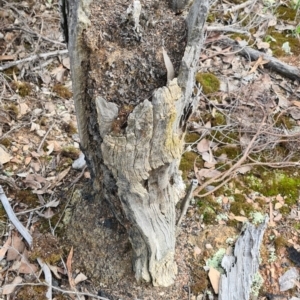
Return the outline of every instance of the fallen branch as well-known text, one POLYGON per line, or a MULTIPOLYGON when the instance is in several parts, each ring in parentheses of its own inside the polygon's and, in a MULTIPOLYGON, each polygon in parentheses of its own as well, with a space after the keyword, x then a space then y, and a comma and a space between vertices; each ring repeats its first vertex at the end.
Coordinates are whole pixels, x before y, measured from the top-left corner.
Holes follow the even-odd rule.
POLYGON ((0 186, 0 199, 5 210, 10 220, 29 245, 30 247, 32 244, 32 237, 25 227, 22 224, 17 218, 6 196, 1 185, 0 186))
POLYGON ((235 245, 234 254, 228 255, 227 254, 223 257, 221 265, 225 270, 225 274, 221 275, 221 279, 219 287, 219 300, 227 300, 240 299, 247 300, 250 298, 251 288, 255 278, 259 269, 260 253, 260 247, 264 233, 268 223, 268 217, 266 217, 263 223, 256 227, 255 225, 248 223, 235 245))
POLYGON ((268 61, 264 66, 290 79, 300 81, 300 69, 296 67, 287 64, 271 56, 247 46, 246 47, 242 46, 237 42, 227 37, 224 37, 216 42, 224 47, 231 46, 235 50, 239 50, 239 54, 243 55, 244 57, 249 58, 253 61, 258 60, 262 55, 263 60, 268 61))
POLYGON ((21 63, 29 62, 35 60, 39 58, 46 58, 50 56, 54 56, 58 55, 67 54, 68 52, 68 50, 66 48, 65 50, 61 50, 44 53, 33 55, 27 58, 19 60, 0 66, 0 71, 3 71, 17 65, 21 63))

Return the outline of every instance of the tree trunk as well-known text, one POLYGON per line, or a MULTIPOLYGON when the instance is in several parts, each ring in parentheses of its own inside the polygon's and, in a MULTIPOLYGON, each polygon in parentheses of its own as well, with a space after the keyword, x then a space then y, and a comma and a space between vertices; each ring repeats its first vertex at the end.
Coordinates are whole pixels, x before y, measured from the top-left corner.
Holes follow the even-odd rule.
POLYGON ((183 141, 186 122, 193 109, 197 91, 194 78, 201 47, 203 43, 203 28, 208 10, 208 0, 195 0, 191 6, 185 21, 179 10, 180 6, 173 5, 177 10, 176 14, 168 5, 167 1, 147 1, 75 0, 63 0, 63 14, 68 24, 67 36, 71 65, 74 98, 82 149, 85 155, 91 174, 94 190, 106 199, 117 218, 128 231, 134 254, 133 263, 136 279, 151 282, 155 285, 168 286, 172 284, 177 272, 177 267, 174 261, 176 220, 175 207, 184 190, 179 164, 183 148, 183 141), (172 74, 171 60, 174 66, 175 78, 172 74))

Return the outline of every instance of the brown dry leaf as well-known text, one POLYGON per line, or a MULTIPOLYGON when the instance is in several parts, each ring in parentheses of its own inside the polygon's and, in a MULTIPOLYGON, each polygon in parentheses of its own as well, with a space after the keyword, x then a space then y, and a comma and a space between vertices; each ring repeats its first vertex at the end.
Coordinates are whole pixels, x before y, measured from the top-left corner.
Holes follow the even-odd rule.
POLYGON ((0 146, 0 164, 4 164, 8 162, 12 159, 11 155, 7 152, 0 146))
POLYGON ((282 108, 286 108, 290 106, 291 104, 291 102, 284 96, 283 91, 278 85, 273 84, 272 87, 272 88, 276 95, 278 99, 278 106, 282 108))
POLYGON ((62 63, 65 68, 70 69, 70 58, 68 57, 66 57, 62 59, 62 63))
POLYGON ((49 268, 55 276, 56 278, 61 279, 61 275, 58 273, 60 268, 56 266, 54 266, 47 264, 49 268))
POLYGON ((54 183, 52 183, 51 188, 51 189, 57 185, 69 172, 71 168, 72 167, 69 167, 63 171, 56 176, 54 183))
POLYGON ((210 168, 214 168, 216 164, 215 162, 211 163, 213 162, 204 162, 204 167, 210 169, 210 168))
POLYGON ((20 116, 18 117, 21 117, 26 114, 29 110, 29 106, 25 103, 20 103, 19 106, 19 112, 20 116))
MULTIPOLYGON (((53 145, 53 150, 56 152, 60 152, 62 148, 61 145, 61 143, 54 140, 49 140, 51 141, 47 141, 47 145, 52 147, 53 145)), ((48 146, 47 148, 49 149, 48 146)))
POLYGON ((50 208, 51 207, 47 208, 43 214, 41 214, 44 218, 49 219, 52 217, 53 217, 54 213, 52 209, 50 208))
POLYGON ((207 152, 209 150, 210 146, 210 141, 206 139, 202 139, 197 145, 197 149, 200 153, 207 152))
POLYGON ((23 257, 21 260, 21 263, 18 270, 20 272, 18 273, 25 274, 34 274, 38 269, 36 265, 29 263, 29 261, 23 257))
POLYGON ((4 61, 15 60, 15 56, 13 55, 0 55, 0 61, 4 61))
POLYGON ((295 107, 296 108, 292 108, 289 112, 293 119, 295 120, 299 120, 300 118, 300 109, 299 109, 295 107))
POLYGON ((24 163, 26 166, 31 162, 32 158, 30 157, 26 157, 24 163))
POLYGON ((75 282, 72 276, 72 266, 73 250, 73 245, 68 256, 66 264, 68 273, 68 278, 71 289, 75 289, 76 284, 75 283, 75 282))
POLYGON ((251 170, 253 168, 250 166, 242 166, 237 169, 236 170, 238 173, 243 174, 244 174, 251 170))
POLYGON ((64 75, 66 71, 66 70, 63 65, 59 65, 59 67, 55 68, 51 73, 51 75, 55 75, 56 80, 61 83, 65 82, 64 81, 64 75))
POLYGON ((76 284, 77 284, 83 281, 87 280, 87 275, 86 277, 83 273, 79 273, 76 277, 74 281, 75 283, 76 284))
POLYGON ((283 202, 285 202, 283 197, 279 194, 276 196, 276 200, 283 204, 285 203, 283 202))
POLYGON ((276 225, 273 219, 273 205, 271 201, 269 204, 269 221, 268 225, 271 227, 275 227, 276 225))
POLYGON ((252 68, 249 72, 249 74, 254 73, 257 69, 259 67, 263 68, 263 65, 269 63, 269 61, 263 59, 263 56, 260 56, 256 62, 254 62, 254 64, 252 68))
POLYGON ((202 154, 201 152, 202 159, 207 162, 213 163, 217 163, 213 156, 211 152, 203 152, 202 154))
POLYGON ((47 155, 49 155, 53 152, 54 148, 54 144, 51 144, 47 145, 47 150, 48 148, 47 155))
POLYGON ((218 294, 219 286, 220 276, 220 272, 217 270, 211 267, 210 268, 208 275, 210 280, 210 281, 215 293, 218 294))
POLYGON ((13 233, 12 237, 11 248, 8 249, 7 254, 7 258, 6 256, 7 261, 11 261, 16 259, 20 254, 22 254, 25 248, 25 245, 23 241, 21 236, 18 235, 18 233, 13 233))
POLYGON ((300 109, 300 101, 294 100, 290 102, 295 106, 299 107, 300 109))
POLYGON ((248 218, 243 216, 235 216, 232 218, 239 222, 247 222, 248 220, 248 218))
POLYGON ((276 217, 275 216, 273 220, 275 221, 273 222, 279 222, 282 218, 282 214, 279 213, 276 217))
POLYGON ((85 172, 84 173, 84 178, 89 179, 91 178, 90 173, 91 172, 87 171, 85 172))
POLYGON ((2 247, 1 246, 0 253, 0 261, 5 257, 6 253, 11 245, 11 241, 12 241, 11 237, 8 237, 8 238, 2 247))
POLYGON ((270 48, 270 44, 268 42, 264 42, 260 40, 261 41, 257 42, 257 48, 260 49, 269 49, 270 48))
POLYGON ((21 282, 22 284, 22 277, 18 276, 16 276, 10 284, 5 284, 3 287, 2 294, 4 295, 8 295, 14 292, 17 287, 21 282))
POLYGON ((197 245, 196 247, 195 245, 193 254, 194 258, 198 258, 196 257, 201 254, 201 250, 197 245))
POLYGON ((196 175, 199 181, 199 179, 201 179, 200 181, 204 178, 212 178, 221 174, 221 172, 217 170, 213 169, 200 169, 197 173, 196 175))

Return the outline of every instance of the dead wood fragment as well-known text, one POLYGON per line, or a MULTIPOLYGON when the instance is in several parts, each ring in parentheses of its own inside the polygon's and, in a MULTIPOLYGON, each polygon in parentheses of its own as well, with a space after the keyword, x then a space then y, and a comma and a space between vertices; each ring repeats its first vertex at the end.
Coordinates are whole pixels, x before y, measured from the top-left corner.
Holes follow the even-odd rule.
POLYGON ((217 42, 218 44, 222 44, 223 47, 231 46, 233 51, 238 51, 238 53, 251 60, 254 61, 258 60, 262 55, 263 60, 270 61, 264 65, 266 67, 273 71, 274 71, 290 79, 300 81, 300 69, 296 67, 287 64, 274 57, 271 56, 247 46, 245 47, 242 46, 237 42, 227 37, 224 37, 217 42))
POLYGON ((234 254, 232 255, 225 255, 222 261, 222 266, 225 270, 225 274, 222 274, 219 289, 219 300, 230 300, 239 299, 248 300, 250 296, 253 280, 258 271, 260 257, 259 252, 264 232, 267 227, 268 221, 268 217, 266 217, 264 222, 257 227, 255 225, 248 223, 245 229, 241 234, 235 245, 234 254))

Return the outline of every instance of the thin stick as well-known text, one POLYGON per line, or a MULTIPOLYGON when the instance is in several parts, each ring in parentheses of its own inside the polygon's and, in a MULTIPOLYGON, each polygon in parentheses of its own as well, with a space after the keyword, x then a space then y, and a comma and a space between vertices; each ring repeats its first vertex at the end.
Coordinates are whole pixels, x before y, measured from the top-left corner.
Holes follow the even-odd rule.
POLYGON ((0 199, 5 210, 10 220, 16 228, 24 238, 31 247, 32 244, 32 237, 25 227, 22 224, 17 218, 6 196, 1 185, 0 186, 0 199))
POLYGON ((46 298, 50 300, 52 300, 52 275, 50 270, 48 266, 41 258, 37 258, 37 260, 43 271, 45 279, 46 284, 47 282, 48 288, 46 295, 46 298))
POLYGON ((241 166, 241 165, 247 158, 249 154, 250 150, 259 134, 260 134, 262 128, 264 124, 266 119, 266 115, 265 115, 256 133, 253 137, 245 151, 242 157, 228 170, 214 177, 207 181, 202 185, 199 188, 195 189, 194 194, 201 198, 202 197, 204 197, 209 194, 221 187, 227 182, 230 180, 228 178, 225 180, 227 176, 232 176, 237 168, 241 166), (222 183, 217 187, 211 191, 203 195, 199 194, 203 189, 212 183, 221 181, 224 180, 225 182, 222 183))
POLYGON ((52 123, 52 124, 44 136, 41 142, 40 143, 40 144, 37 150, 37 153, 39 153, 45 141, 45 140, 47 137, 49 133, 52 129, 54 125, 54 123, 52 123))
POLYGON ((58 55, 67 54, 68 52, 68 50, 66 49, 64 50, 59 50, 46 53, 43 53, 31 56, 27 58, 19 60, 6 64, 2 66, 0 66, 0 71, 3 71, 17 65, 21 63, 29 62, 35 60, 39 58, 46 58, 50 56, 54 56, 58 55))
POLYGON ((3 31, 6 31, 21 30, 28 33, 33 35, 39 37, 39 38, 52 43, 57 44, 61 46, 67 47, 65 43, 62 43, 58 41, 53 40, 43 36, 40 34, 32 31, 25 28, 15 27, 11 27, 9 28, 0 29, 3 31))

